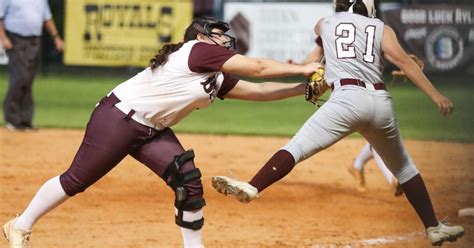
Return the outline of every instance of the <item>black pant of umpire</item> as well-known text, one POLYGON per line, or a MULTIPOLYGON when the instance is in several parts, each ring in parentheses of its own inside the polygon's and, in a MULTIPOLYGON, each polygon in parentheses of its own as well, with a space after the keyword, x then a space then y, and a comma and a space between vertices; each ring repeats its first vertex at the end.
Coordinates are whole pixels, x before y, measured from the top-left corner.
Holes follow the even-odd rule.
POLYGON ((39 61, 39 58, 41 43, 40 37, 24 37, 10 32, 6 32, 13 45, 13 48, 6 51, 9 61, 8 65, 9 83, 7 92, 3 104, 4 120, 17 128, 32 127, 32 122, 34 110, 34 105, 32 92, 32 88, 34 79, 39 61))

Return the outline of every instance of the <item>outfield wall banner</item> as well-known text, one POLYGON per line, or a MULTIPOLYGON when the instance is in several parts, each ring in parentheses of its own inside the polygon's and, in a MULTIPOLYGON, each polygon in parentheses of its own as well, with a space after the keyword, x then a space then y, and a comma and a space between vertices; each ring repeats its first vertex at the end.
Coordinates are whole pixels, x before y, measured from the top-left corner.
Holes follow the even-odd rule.
POLYGON ((70 65, 109 66, 146 66, 155 53, 166 43, 176 43, 182 40, 185 29, 192 22, 192 0, 187 0, 66 0, 65 42, 66 46, 64 57, 64 63, 70 65))
POLYGON ((414 5, 404 6, 403 8, 384 12, 384 21, 395 30, 402 45, 408 52, 413 53, 422 58, 425 63, 427 71, 446 71, 461 70, 468 71, 474 67, 474 5, 452 5, 442 4, 440 5, 414 5))
POLYGON ((241 2, 226 2, 224 6, 224 20, 230 23, 231 28, 230 32, 234 33, 237 39, 237 52, 252 57, 259 57, 270 58, 284 62, 291 60, 295 62, 300 62, 316 47, 315 40, 316 36, 313 30, 316 23, 320 18, 333 14, 332 3, 318 3, 290 2, 283 3, 267 2, 260 3, 250 2, 245 3, 241 2))

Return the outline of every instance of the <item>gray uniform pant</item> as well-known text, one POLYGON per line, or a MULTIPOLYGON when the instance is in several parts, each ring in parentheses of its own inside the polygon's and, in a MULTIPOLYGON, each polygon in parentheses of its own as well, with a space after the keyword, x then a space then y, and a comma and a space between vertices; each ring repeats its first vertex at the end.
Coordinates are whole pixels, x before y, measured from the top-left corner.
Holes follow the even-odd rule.
POLYGON ((343 86, 335 90, 331 95, 330 99, 306 121, 302 127, 283 149, 291 153, 297 163, 327 148, 346 136, 354 132, 358 132, 365 137, 378 153, 391 172, 396 176, 400 183, 404 183, 417 174, 418 170, 404 147, 395 116, 390 95, 385 91, 379 90, 373 91, 357 86, 343 86))
POLYGON ((34 106, 32 92, 32 87, 37 67, 41 44, 41 39, 38 37, 23 37, 7 32, 8 36, 12 42, 13 48, 6 51, 9 59, 8 67, 9 79, 8 89, 3 104, 4 120, 16 126, 23 125, 31 126, 34 110, 34 106))

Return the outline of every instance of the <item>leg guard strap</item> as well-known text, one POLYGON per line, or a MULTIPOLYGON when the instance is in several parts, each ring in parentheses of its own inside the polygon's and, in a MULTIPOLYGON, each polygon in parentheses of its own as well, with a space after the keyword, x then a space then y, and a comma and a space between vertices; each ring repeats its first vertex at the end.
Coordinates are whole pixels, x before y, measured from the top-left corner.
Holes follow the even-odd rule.
POLYGON ((197 167, 196 169, 180 174, 182 173, 177 174, 177 176, 172 178, 172 180, 168 181, 167 184, 176 191, 176 190, 178 187, 190 182, 198 179, 201 178, 201 174, 199 169, 197 167))
POLYGON ((175 205, 178 210, 178 215, 175 216, 175 222, 177 225, 188 229, 197 230, 201 229, 204 224, 204 218, 202 218, 198 220, 190 222, 186 221, 183 220, 183 210, 188 211, 196 210, 200 209, 205 206, 205 201, 204 199, 200 199, 193 202, 189 202, 183 203, 175 202, 175 205))
POLYGON ((191 222, 184 221, 181 216, 177 215, 179 216, 175 216, 175 222, 178 226, 189 229, 196 230, 200 230, 204 224, 204 218, 191 222))
POLYGON ((163 179, 166 180, 171 176, 178 174, 181 166, 188 161, 193 159, 194 158, 194 154, 193 150, 188 150, 183 153, 183 154, 175 156, 174 159, 170 164, 165 171, 163 175, 163 179))
POLYGON ((202 199, 197 200, 193 202, 181 202, 175 201, 175 207, 179 210, 191 211, 200 209, 206 205, 205 200, 201 198, 202 199))

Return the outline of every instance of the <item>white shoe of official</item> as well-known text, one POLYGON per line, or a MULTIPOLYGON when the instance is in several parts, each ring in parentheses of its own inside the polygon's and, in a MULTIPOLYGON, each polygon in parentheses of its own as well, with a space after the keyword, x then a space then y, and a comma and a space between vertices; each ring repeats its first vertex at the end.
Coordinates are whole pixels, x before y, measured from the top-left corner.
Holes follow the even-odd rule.
POLYGON ((427 235, 433 246, 441 246, 444 241, 448 241, 452 242, 456 241, 459 237, 463 236, 464 232, 464 228, 460 226, 450 226, 441 222, 440 222, 438 226, 436 227, 430 227, 426 229, 426 231, 427 235))
POLYGON ((12 248, 29 248, 29 238, 31 234, 31 230, 27 231, 27 230, 16 229, 15 230, 14 225, 18 217, 14 217, 16 218, 12 219, 6 223, 3 227, 3 232, 5 237, 9 242, 9 247, 12 248))
POLYGON ((244 203, 248 203, 258 197, 258 190, 254 187, 248 183, 229 178, 225 176, 216 176, 212 178, 212 184, 215 189, 219 192, 226 195, 230 194, 235 196, 239 201, 244 203))

